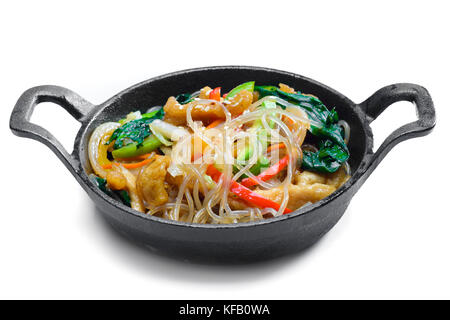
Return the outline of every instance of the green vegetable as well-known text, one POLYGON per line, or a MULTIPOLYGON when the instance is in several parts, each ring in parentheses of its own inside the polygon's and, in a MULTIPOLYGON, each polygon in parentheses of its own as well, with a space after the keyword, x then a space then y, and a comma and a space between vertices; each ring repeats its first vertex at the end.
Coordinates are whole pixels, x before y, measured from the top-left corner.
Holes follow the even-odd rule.
POLYGON ((255 81, 251 81, 239 85, 230 91, 227 95, 225 99, 226 100, 228 100, 232 98, 237 95, 240 91, 245 90, 250 91, 248 92, 253 92, 255 87, 255 81))
POLYGON ((164 115, 164 109, 162 107, 159 109, 157 109, 149 113, 142 114, 142 118, 149 118, 162 119, 164 115))
MULTIPOLYGON (((228 100, 232 98, 237 95, 240 91, 245 90, 250 91, 248 92, 253 92, 255 81, 252 81, 241 84, 230 91, 227 95, 225 99, 226 100, 228 100)), ((183 105, 193 101, 196 96, 196 95, 189 93, 183 93, 178 95, 174 98, 178 101, 177 102, 183 105)))
POLYGON ((125 190, 122 190, 118 191, 114 191, 118 193, 120 198, 124 204, 130 207, 131 207, 131 200, 129 195, 127 191, 125 190))
POLYGON ((254 174, 256 175, 260 174, 263 168, 268 168, 270 165, 270 161, 267 157, 263 156, 258 159, 257 166, 255 169, 255 171, 252 171, 253 167, 252 168, 250 171, 254 174))
POLYGON ((178 101, 177 102, 183 105, 188 103, 192 101, 195 97, 195 96, 189 93, 183 93, 178 95, 174 98, 178 101))
POLYGON ((108 144, 115 140, 114 149, 118 149, 123 147, 127 141, 131 141, 136 143, 138 147, 141 145, 145 138, 149 136, 151 133, 149 126, 150 123, 156 119, 163 119, 164 113, 162 108, 153 113, 147 114, 140 119, 133 120, 126 123, 121 126, 114 131, 107 143, 108 144))
MULTIPOLYGON (((257 140, 262 143, 262 147, 264 150, 267 148, 268 142, 268 134, 266 130, 257 125, 256 127, 252 127, 251 130, 254 130, 254 132, 257 136, 257 140)), ((252 157, 253 153, 253 148, 251 144, 246 142, 243 150, 239 151, 236 159, 240 161, 246 161, 250 159, 252 157)))
MULTIPOLYGON (((265 101, 261 104, 260 108, 267 109, 276 109, 277 106, 275 102, 271 101, 265 101)), ((254 122, 252 127, 257 129, 263 127, 262 121, 259 119, 254 122)), ((269 121, 268 123, 269 127, 273 129, 275 125, 276 124, 272 121, 269 121)), ((271 115, 273 115, 272 113, 271 115)))
POLYGON ((161 142, 155 135, 151 135, 144 140, 140 146, 136 143, 132 143, 127 145, 123 147, 112 151, 113 158, 126 158, 133 157, 149 153, 153 151, 162 146, 161 142))
POLYGON ((151 129, 154 134, 158 133, 162 135, 164 138, 169 139, 173 141, 177 141, 181 138, 189 133, 187 130, 182 127, 180 127, 176 126, 164 121, 160 120, 155 120, 155 121, 151 123, 151 129))
POLYGON ((337 123, 339 119, 337 113, 334 109, 330 110, 317 98, 310 96, 304 95, 299 92, 295 93, 287 93, 274 86, 255 86, 255 90, 259 93, 261 98, 267 96, 275 96, 280 98, 300 107, 306 112, 308 116, 315 123, 310 126, 309 132, 318 137, 320 146, 319 151, 315 153, 305 151, 303 158, 303 166, 309 170, 321 172, 336 172, 342 164, 349 158, 349 152, 347 146, 344 141, 344 136, 342 128, 337 123))
MULTIPOLYGON (((270 165, 270 161, 267 157, 263 156, 258 159, 257 163, 252 166, 249 170, 253 175, 259 175, 262 171, 264 168, 268 168, 270 165)), ((238 160, 237 162, 242 166, 246 166, 246 161, 244 160, 238 160)), ((233 172, 235 173, 239 172, 237 167, 233 167, 233 172)), ((241 179, 242 179, 249 177, 245 174, 244 173, 241 177, 241 179)))
POLYGON ((303 161, 302 165, 304 169, 311 170, 326 173, 333 172, 337 171, 344 162, 348 160, 349 154, 341 149, 338 145, 329 140, 319 142, 319 149, 317 152, 305 151, 303 153, 303 161))
POLYGON ((212 188, 215 187, 216 183, 214 181, 209 175, 205 174, 203 176, 206 182, 206 186, 207 184, 208 188, 212 188))
POLYGON ((128 192, 125 190, 111 190, 111 189, 107 187, 107 180, 91 174, 90 177, 91 180, 99 189, 112 198, 120 202, 121 202, 127 206, 131 207, 131 201, 128 192))
MULTIPOLYGON (((259 119, 255 120, 250 130, 254 132, 258 136, 258 140, 262 143, 264 149, 266 149, 268 144, 268 133, 263 127, 262 121, 259 119)), ((253 153, 253 147, 248 144, 243 148, 245 149, 238 153, 237 160, 243 161, 244 160, 249 160, 253 153)), ((260 107, 261 108, 274 109, 278 106, 272 101, 264 101, 260 107)), ((275 124, 272 120, 268 124, 270 128, 273 128, 275 124)))
MULTIPOLYGON (((261 120, 255 120, 250 130, 252 131, 257 135, 259 143, 260 141, 263 149, 267 149, 268 144, 268 140, 269 134, 264 128, 261 120)), ((243 150, 238 153, 236 160, 241 166, 245 166, 247 161, 250 159, 253 154, 253 148, 250 144, 246 144, 243 150)), ((258 160, 256 164, 252 166, 249 170, 251 172, 255 175, 258 175, 261 171, 261 169, 269 167, 270 161, 266 157, 262 156, 258 160)), ((262 103, 261 108, 273 109, 277 107, 275 102, 270 101, 266 101, 262 103)), ((273 128, 275 124, 272 120, 268 124, 270 128, 273 128)), ((247 177, 244 173, 241 178, 245 178, 247 177)))
MULTIPOLYGON (((263 156, 259 158, 256 164, 252 166, 249 170, 254 176, 258 175, 262 172, 264 168, 268 168, 270 165, 270 161, 267 157, 263 156)), ((248 176, 244 174, 240 177, 243 178, 247 178, 248 176)))

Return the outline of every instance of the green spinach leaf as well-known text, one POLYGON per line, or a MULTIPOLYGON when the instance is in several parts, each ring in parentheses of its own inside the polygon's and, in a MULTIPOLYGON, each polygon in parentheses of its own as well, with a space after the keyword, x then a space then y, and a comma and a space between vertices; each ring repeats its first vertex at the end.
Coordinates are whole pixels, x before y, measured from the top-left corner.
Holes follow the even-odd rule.
POLYGON ((91 181, 102 191, 107 195, 116 200, 123 203, 124 204, 129 207, 131 207, 131 202, 130 197, 127 191, 125 190, 111 190, 107 185, 107 180, 99 177, 91 173, 90 177, 91 181))
POLYGON ((349 158, 349 152, 347 146, 344 140, 344 135, 342 127, 337 124, 339 120, 337 112, 333 109, 329 110, 318 98, 302 94, 300 92, 294 93, 287 93, 274 86, 255 86, 255 89, 259 94, 261 98, 267 96, 275 96, 287 101, 302 108, 307 114, 310 120, 314 121, 309 130, 313 135, 319 137, 319 151, 315 153, 308 151, 304 151, 303 161, 302 165, 309 170, 321 172, 336 172, 342 164, 349 158))
POLYGON ((303 153, 303 158, 302 167, 305 169, 325 173, 329 173, 337 171, 344 162, 348 160, 350 154, 344 150, 338 145, 329 140, 319 142, 319 149, 317 152, 307 151, 305 150, 303 153))
POLYGON ((114 149, 118 149, 129 143, 135 142, 139 146, 141 145, 145 138, 149 136, 151 133, 149 126, 150 123, 156 119, 162 119, 164 115, 164 111, 161 107, 157 112, 153 112, 150 114, 146 114, 140 119, 133 120, 126 123, 121 126, 114 131, 107 143, 108 144, 115 140, 114 149))
POLYGON ((178 101, 177 102, 183 105, 188 103, 192 101, 194 98, 192 94, 188 93, 183 93, 178 95, 174 98, 178 101))

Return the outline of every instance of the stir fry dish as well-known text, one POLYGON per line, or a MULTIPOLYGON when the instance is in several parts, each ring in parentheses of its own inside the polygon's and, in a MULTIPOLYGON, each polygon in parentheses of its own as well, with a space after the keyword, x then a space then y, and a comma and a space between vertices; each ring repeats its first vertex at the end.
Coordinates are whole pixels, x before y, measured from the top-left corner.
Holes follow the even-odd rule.
POLYGON ((144 113, 140 111, 132 112, 116 122, 107 122, 98 126, 90 137, 88 153, 92 171, 90 178, 99 189, 112 198, 142 213, 181 222, 223 224, 255 221, 280 216, 316 202, 330 195, 345 183, 350 177, 348 141, 350 136, 350 126, 344 121, 339 119, 336 110, 327 108, 315 95, 302 93, 284 84, 278 86, 266 85, 255 85, 254 80, 239 85, 227 93, 223 93, 220 87, 215 88, 205 87, 195 93, 185 93, 169 97, 164 106, 153 106, 144 113))

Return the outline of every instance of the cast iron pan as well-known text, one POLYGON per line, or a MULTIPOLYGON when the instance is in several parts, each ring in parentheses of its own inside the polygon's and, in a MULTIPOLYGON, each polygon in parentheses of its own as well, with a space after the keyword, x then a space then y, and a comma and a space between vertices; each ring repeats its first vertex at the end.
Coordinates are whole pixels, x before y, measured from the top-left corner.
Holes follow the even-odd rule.
POLYGON ((418 85, 404 83, 387 86, 377 91, 364 102, 357 104, 338 92, 318 82, 293 73, 258 67, 226 66, 199 68, 172 73, 147 80, 123 91, 100 105, 93 105, 72 91, 58 86, 40 86, 29 89, 20 97, 11 115, 10 128, 16 135, 35 139, 47 145, 61 160, 92 199, 108 221, 122 233, 160 253, 190 260, 200 260, 214 262, 245 262, 268 259, 299 251, 313 244, 337 223, 355 193, 391 149, 401 141, 430 133, 435 124, 435 112, 432 100, 426 89, 418 85), (258 222, 227 225, 204 225, 170 221, 135 211, 108 197, 90 182, 87 175, 92 172, 87 156, 87 146, 90 135, 97 126, 106 121, 116 120, 136 109, 143 111, 154 105, 163 105, 169 96, 185 92, 193 92, 206 85, 213 87, 222 86, 224 93, 236 85, 253 79, 260 84, 272 84, 285 83, 303 92, 316 95, 329 107, 335 107, 340 117, 348 122, 351 128, 351 138, 349 144, 352 177, 345 185, 325 199, 287 215, 258 222), (54 136, 45 129, 29 121, 35 106, 42 102, 53 102, 61 106, 82 124, 76 138, 72 154, 68 153, 54 136), (393 132, 374 154, 372 150, 373 140, 370 125, 388 106, 399 101, 410 101, 416 105, 418 120, 403 126, 393 132))

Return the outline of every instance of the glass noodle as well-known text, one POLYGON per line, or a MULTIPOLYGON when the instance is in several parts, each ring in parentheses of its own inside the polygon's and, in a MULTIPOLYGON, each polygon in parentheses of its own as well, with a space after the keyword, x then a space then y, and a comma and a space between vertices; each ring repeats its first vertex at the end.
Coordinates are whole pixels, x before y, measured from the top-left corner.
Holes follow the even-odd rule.
MULTIPOLYGON (((170 220, 192 223, 210 223, 221 224, 256 221, 272 216, 277 217, 287 212, 290 198, 290 189, 299 175, 304 155, 312 152, 317 153, 319 149, 309 140, 304 144, 308 130, 313 126, 320 128, 323 124, 311 120, 303 109, 276 96, 267 96, 257 100, 249 100, 245 111, 231 114, 230 110, 242 102, 238 99, 206 100, 199 90, 190 96, 194 102, 176 106, 185 108, 187 118, 183 119, 184 126, 176 126, 159 117, 148 124, 152 135, 159 140, 159 144, 151 153, 139 154, 131 161, 118 156, 115 164, 106 157, 106 149, 113 146, 106 143, 113 133, 121 124, 114 122, 107 122, 97 127, 90 139, 88 150, 91 166, 99 178, 106 180, 108 175, 112 176, 116 173, 122 176, 130 197, 130 204, 133 209, 170 220), (161 205, 151 205, 145 201, 137 186, 138 178, 147 166, 138 167, 134 161, 142 161, 149 165, 157 156, 157 147, 170 160, 167 169, 165 185, 169 200, 161 205), (264 208, 254 206, 246 202, 230 191, 238 182, 241 187, 245 180, 255 181, 250 190, 255 193, 276 190, 276 195, 271 198, 278 206, 264 208), (207 128, 202 121, 196 121, 195 112, 200 108, 208 109, 211 105, 218 106, 223 112, 223 123, 207 128), (283 168, 268 178, 259 173, 281 164, 280 158, 285 159, 283 168), (216 168, 219 176, 214 177, 206 172, 213 166, 216 168), (265 159, 265 169, 254 170, 260 163, 261 159, 265 159), (244 149, 245 159, 240 158, 244 149)), ((337 124, 343 128, 342 135, 346 145, 350 138, 350 126, 341 119, 337 124)), ((347 175, 351 172, 345 158, 341 163, 347 175)), ((150 108, 147 113, 160 111, 161 106, 150 108)), ((313 202, 305 201, 301 205, 307 205, 313 202)))
MULTIPOLYGON (((215 101, 223 108, 226 118, 222 126, 207 130, 200 121, 193 121, 191 113, 192 107, 187 108, 186 121, 191 133, 185 136, 172 146, 171 156, 172 160, 171 165, 168 171, 173 175, 180 175, 184 177, 183 182, 180 186, 176 197, 164 205, 150 210, 149 214, 157 214, 167 210, 169 217, 174 220, 201 223, 211 219, 213 223, 232 223, 262 219, 264 215, 270 214, 276 216, 282 215, 288 203, 288 188, 294 174, 296 161, 302 154, 301 147, 311 122, 304 111, 276 97, 266 97, 252 104, 249 109, 241 115, 233 119, 227 108, 222 103, 215 101), (268 189, 280 187, 283 191, 283 198, 279 211, 269 208, 263 209, 251 207, 234 210, 229 207, 230 183, 238 181, 243 175, 252 178, 256 176, 249 169, 256 164, 264 149, 254 133, 242 130, 243 127, 249 126, 256 120, 261 120, 263 127, 270 137, 270 143, 283 143, 290 160, 287 167, 287 173, 282 181, 259 181, 260 187, 268 189), (246 140, 250 142, 249 145, 257 146, 244 167, 237 161, 233 153, 237 142, 246 140), (205 174, 207 166, 212 163, 219 164, 223 174, 218 183, 208 182, 205 174), (191 143, 193 139, 200 139, 206 146, 203 151, 201 161, 192 161, 191 156, 193 152, 191 143), (279 108, 274 109, 257 108, 265 101, 274 101, 288 107, 295 107, 296 113, 279 108), (292 130, 281 119, 288 118, 295 123, 292 130), (193 183, 192 195, 187 186, 193 183), (275 124, 270 127, 269 123, 275 124)), ((211 103, 206 99, 196 99, 196 103, 211 103)))

